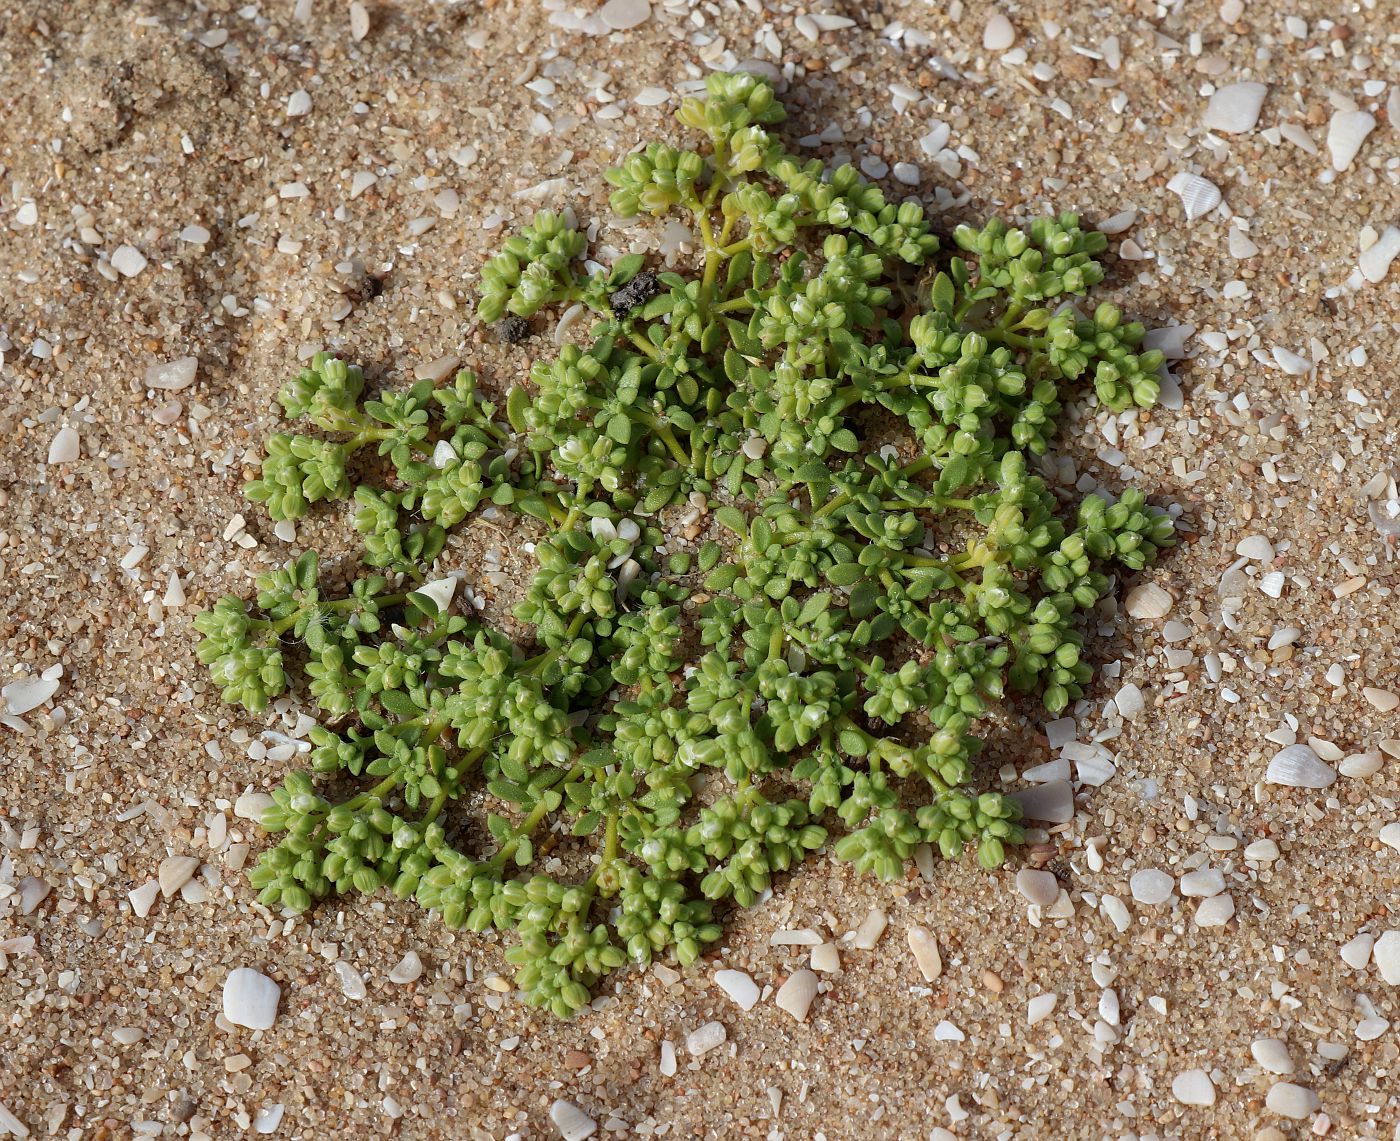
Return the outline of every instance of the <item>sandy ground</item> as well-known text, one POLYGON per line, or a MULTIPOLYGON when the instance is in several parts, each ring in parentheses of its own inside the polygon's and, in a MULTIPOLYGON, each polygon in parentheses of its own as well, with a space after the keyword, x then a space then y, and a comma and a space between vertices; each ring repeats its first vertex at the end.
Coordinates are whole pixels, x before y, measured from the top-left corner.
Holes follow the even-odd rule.
MULTIPOLYGON (((368 5, 368 35, 355 41, 347 4, 9 1, 0 12, 0 576, 11 596, 0 619, 3 680, 62 667, 56 696, 0 733, 0 1133, 77 1139, 197 1136, 551 1138, 550 1104, 570 1100, 610 1135, 715 1138, 1183 1138, 1393 1137, 1400 1110, 1400 995, 1355 937, 1396 929, 1400 854, 1377 837, 1396 817, 1396 569, 1366 508, 1394 461, 1397 269, 1377 284, 1356 274, 1360 246, 1397 218, 1399 15, 1392 4, 1170 3, 1008 3, 1014 46, 987 4, 712 2, 608 5, 613 23, 632 6, 649 17, 631 30, 609 31, 593 2, 368 5), (274 417, 273 393, 300 356, 329 345, 390 382, 445 354, 460 354, 502 389, 525 365, 482 336, 471 316, 474 271, 506 227, 543 204, 593 216, 606 202, 601 171, 639 141, 673 133, 674 93, 708 71, 754 58, 789 79, 789 143, 905 177, 955 221, 1071 207, 1117 226, 1109 292, 1152 326, 1186 325, 1180 404, 1124 424, 1080 416, 1068 436, 1064 474, 1117 488, 1128 478, 1184 508, 1191 541, 1146 576, 1175 598, 1166 620, 1107 619, 1096 649, 1106 674, 1076 713, 1068 756, 1117 767, 1026 855, 1058 876, 1058 902, 1028 907, 1011 868, 989 876, 964 863, 883 887, 818 859, 679 978, 622 971, 594 1009, 563 1026, 492 987, 502 965, 492 940, 453 934, 409 904, 356 900, 288 922, 258 907, 236 866, 259 837, 231 808, 245 788, 268 789, 287 766, 246 743, 277 723, 233 715, 193 658, 192 614, 308 542, 349 552, 334 510, 284 544, 238 490, 274 417), (744 969, 767 988, 807 963, 808 948, 769 942, 790 927, 838 941, 840 963, 800 1026, 766 998, 745 1014, 711 982, 716 966, 744 969), (217 1023, 223 979, 234 966, 257 967, 282 984, 281 1017, 256 1034, 217 1023), (1269 758, 1295 737, 1345 773, 1324 790, 1264 784, 1269 758), (1135 900, 1130 877, 1152 867, 1175 877, 1210 867, 1223 876, 1200 926, 1197 899, 1135 900), (1257 123, 1229 136, 1202 127, 1212 88, 1249 80, 1269 88, 1257 123), (153 904, 140 893, 171 854, 202 862, 189 886, 153 904), (1189 224, 1171 180, 1186 171, 1217 185, 1224 201, 1189 224), (191 387, 148 391, 147 368, 189 354, 200 362, 191 387), (916 923, 937 936, 944 970, 925 984, 905 942, 916 923), (1367 121, 1376 123, 1348 170, 1334 171, 1328 146, 1367 121), (726 1045, 693 1060, 685 1036, 712 1018, 727 1027, 726 1045), (889 921, 872 951, 844 939, 875 908, 889 921), (1142 688, 1147 708, 1121 724, 1113 698, 1127 682, 1142 688), (388 973, 410 948, 427 966, 418 982, 396 986, 388 973), (364 262, 348 296, 327 288, 345 259, 364 262), (337 960, 364 976, 365 998, 344 995, 337 960), (662 1076, 661 1042, 681 1047, 679 1073, 662 1076), (1031 998, 1056 995, 1051 1012, 1029 1026, 1031 998)), ((992 783, 1058 756, 1027 710, 990 741, 992 783)))

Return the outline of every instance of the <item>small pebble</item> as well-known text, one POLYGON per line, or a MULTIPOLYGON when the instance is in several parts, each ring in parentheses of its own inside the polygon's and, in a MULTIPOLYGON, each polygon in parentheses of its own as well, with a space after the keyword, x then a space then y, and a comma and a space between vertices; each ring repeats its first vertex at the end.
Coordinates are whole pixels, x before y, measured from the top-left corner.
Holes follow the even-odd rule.
POLYGON ((1253 842, 1246 847, 1243 854, 1247 860, 1262 862, 1270 862, 1279 858, 1280 850, 1276 841, 1267 838, 1253 842))
POLYGON ((1320 1108, 1320 1100, 1313 1090, 1290 1082, 1278 1082, 1267 1093, 1265 1104, 1270 1111, 1293 1120, 1302 1120, 1320 1108))
POLYGON ((1211 868, 1202 868, 1181 876, 1180 885, 1181 894, 1186 897, 1207 898, 1220 894, 1226 888, 1223 874, 1220 870, 1211 868))
POLYGON ((1363 932, 1354 937, 1341 947, 1339 953, 1341 958, 1348 966, 1358 970, 1364 969, 1370 961, 1375 938, 1372 934, 1363 932))
POLYGON ((1388 984, 1394 986, 1400 985, 1400 931, 1390 930, 1383 933, 1375 942, 1372 949, 1372 957, 1383 980, 1388 984))
POLYGON ((1134 900, 1147 905, 1159 905, 1170 899, 1176 887, 1176 880, 1169 874, 1157 869, 1141 869, 1134 873, 1130 880, 1130 890, 1134 900))
POLYGON ((1017 873, 1015 882, 1017 889, 1027 901, 1035 905, 1048 908, 1058 897, 1059 885, 1054 875, 1047 871, 1024 868, 1017 873))
POLYGON ((1206 129, 1226 134, 1240 134, 1252 130, 1256 124, 1268 89, 1264 84, 1246 82, 1233 84, 1217 89, 1211 97, 1201 123, 1206 129))
POLYGON ((855 932, 852 945, 855 949, 866 950, 873 950, 886 929, 888 918, 885 912, 878 907, 870 911, 855 932))
POLYGON ((151 365, 145 372, 145 387, 161 390, 176 391, 186 388, 195 380, 198 363, 197 358, 190 356, 151 365))
POLYGON ((651 17, 651 8, 649 0, 608 0, 599 13, 604 24, 609 28, 615 30, 628 30, 645 22, 651 17))
POLYGON ((299 89, 291 94, 288 99, 286 111, 288 117, 301 117, 309 114, 312 109, 312 99, 309 93, 303 89, 299 89))
POLYGON ((1207 1107, 1215 1105, 1217 1095, 1215 1086, 1209 1075, 1205 1070, 1197 1068, 1185 1071, 1177 1075, 1172 1082, 1172 1094, 1177 1101, 1186 1105, 1207 1107))
POLYGON ((163 897, 169 899, 187 883, 198 869, 200 862, 197 858, 185 855, 175 855, 162 861, 158 869, 158 884, 163 897))
POLYGON ((810 955, 810 965, 813 970, 825 973, 833 972, 840 969, 840 958, 838 949, 834 943, 823 943, 812 948, 810 955))
POLYGON ((988 20, 983 32, 983 48, 989 51, 1005 51, 1011 48, 1015 41, 1015 30, 1009 19, 1003 13, 996 11, 988 20))
POLYGON ((1264 776, 1267 783, 1297 788, 1316 789, 1326 788, 1336 781, 1337 772, 1324 762, 1310 746, 1301 743, 1287 746, 1278 752, 1271 760, 1264 776))
POLYGON ((1203 900, 1195 914, 1195 923, 1200 927, 1206 928, 1224 926, 1235 915, 1235 902, 1229 894, 1220 894, 1203 900))
POLYGON ((928 930, 920 926, 910 926, 907 936, 907 941, 924 981, 933 982, 941 976, 943 967, 942 960, 936 940, 928 930))
POLYGON ((280 986, 261 972, 248 968, 236 968, 227 977, 223 990, 223 1012, 226 1019, 235 1025, 251 1029, 269 1029, 275 1021, 280 1000, 280 986))
POLYGON ((110 260, 111 266, 124 276, 129 278, 138 275, 148 266, 148 260, 141 252, 134 247, 125 244, 117 247, 111 255, 110 260))
POLYGON ((1286 1043, 1279 1039, 1267 1038, 1254 1041, 1251 1045, 1251 1053, 1255 1061, 1268 1072, 1278 1075, 1290 1075, 1295 1071, 1295 1065, 1289 1053, 1286 1043))
POLYGON ((702 1025, 688 1035, 686 1041, 687 1051, 694 1056, 700 1056, 724 1043, 727 1038, 727 1030, 720 1022, 712 1021, 702 1025))
POLYGON ((148 916, 160 890, 159 881, 151 880, 128 893, 128 899, 135 915, 139 918, 144 918, 148 916))

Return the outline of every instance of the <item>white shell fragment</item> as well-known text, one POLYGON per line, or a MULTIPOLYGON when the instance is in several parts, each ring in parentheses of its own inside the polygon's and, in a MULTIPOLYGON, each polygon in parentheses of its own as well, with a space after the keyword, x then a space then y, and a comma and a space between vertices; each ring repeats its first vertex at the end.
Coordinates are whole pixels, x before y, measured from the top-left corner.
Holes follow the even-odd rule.
POLYGON ((173 391, 183 390, 195 381, 198 359, 191 356, 180 358, 167 362, 159 362, 149 367, 145 375, 145 385, 149 388, 173 391))
POLYGON ((389 973, 389 980, 394 983, 404 985, 415 982, 422 976, 424 969, 420 956, 416 952, 409 950, 389 973))
POLYGON ((30 676, 13 681, 0 688, 0 697, 4 698, 3 712, 18 716, 29 712, 47 703, 56 693, 60 685, 59 678, 46 678, 39 676, 30 676))
POLYGON ((688 1035, 686 1041, 687 1051, 694 1056, 700 1056, 723 1044, 727 1038, 727 1030, 722 1024, 716 1021, 712 1021, 702 1025, 688 1035))
POLYGON ((280 1000, 280 985, 261 973, 249 968, 235 968, 226 979, 223 990, 223 1012, 226 1019, 235 1025, 251 1029, 269 1029, 275 1021, 280 1000))
POLYGON ((158 881, 151 880, 128 893, 128 898, 134 914, 139 918, 144 918, 148 916, 160 889, 158 881))
POLYGON ((1267 783, 1299 788, 1320 789, 1329 787, 1336 779, 1337 775, 1334 769, 1321 760, 1310 746, 1303 744, 1293 744, 1279 751, 1270 762, 1265 777, 1267 783))
POLYGON ((1327 144, 1333 168, 1338 172, 1347 171, 1366 139, 1376 126, 1376 120, 1370 113, 1361 111, 1338 111, 1333 114, 1328 127, 1327 144))
POLYGON ((1358 265, 1363 277, 1370 283, 1379 283, 1387 276, 1392 262, 1400 252, 1400 229, 1393 225, 1388 225, 1374 242, 1360 253, 1358 265))
POLYGON ((721 990, 745 1012, 750 1011, 760 998, 760 989, 751 977, 746 972, 730 969, 723 969, 715 972, 714 981, 721 990))
POLYGON ((80 443, 77 431, 72 426, 64 426, 56 434, 50 444, 47 456, 47 464, 52 465, 66 464, 76 461, 80 455, 80 443))
POLYGON ((1185 1071, 1177 1075, 1172 1082, 1172 1094, 1177 1101, 1184 1105, 1208 1107, 1215 1104, 1217 1094, 1215 1085, 1205 1070, 1197 1068, 1185 1071))
POLYGON ((1252 130, 1256 124, 1268 89, 1263 83, 1243 82, 1219 88, 1212 95, 1202 119, 1203 126, 1209 130, 1227 134, 1240 134, 1252 130))
POLYGON ((907 934, 907 941, 921 974, 926 982, 933 982, 941 976, 943 966, 937 943, 933 935, 926 929, 920 926, 911 926, 907 934))
POLYGON ((367 994, 367 988, 362 974, 351 964, 343 960, 339 960, 333 964, 333 969, 339 980, 343 994, 346 998, 357 1001, 365 998, 367 994))
POLYGON ((1220 894, 1204 899, 1196 911, 1194 918, 1197 927, 1207 928, 1224 926, 1235 915, 1235 902, 1229 894, 1220 894))
POLYGON ((370 30, 370 19, 368 11, 364 3, 359 0, 354 0, 349 7, 349 21, 352 40, 356 42, 364 41, 370 30))
POLYGON ((439 611, 445 613, 452 602, 457 586, 457 579, 453 577, 446 577, 425 584, 417 589, 416 593, 427 596, 437 606, 439 611))
POLYGON ((885 931, 889 919, 883 910, 876 908, 870 911, 855 932, 852 944, 854 948, 862 950, 872 950, 875 946, 885 931))
POLYGON ((1225 888, 1224 876, 1220 870, 1211 868, 1202 868, 1181 876, 1180 885, 1181 894, 1186 897, 1207 898, 1220 894, 1225 888))
POLYGON ((143 271, 148 264, 148 259, 139 250, 129 245, 119 245, 110 257, 111 266, 125 277, 134 277, 143 271))
POLYGON ((291 94, 288 99, 286 111, 288 117, 301 117, 309 114, 312 108, 312 99, 309 93, 303 89, 299 89, 291 94))
POLYGON ((1222 194, 1218 186, 1197 174, 1182 172, 1174 176, 1167 184, 1167 189, 1178 195, 1181 199, 1187 221, 1192 221, 1209 213, 1218 207, 1222 200, 1222 194))
POLYGON ((811 970, 803 969, 794 973, 779 989, 774 998, 775 1004, 799 1022, 805 1021, 812 1002, 817 992, 817 976, 811 970))
POLYGON ((550 1119, 563 1141, 585 1141, 597 1132, 597 1122, 572 1102, 560 1099, 553 1102, 549 1111, 550 1119))
POLYGON ((1356 970, 1363 970, 1369 964, 1375 941, 1374 936, 1366 931, 1354 937, 1341 947, 1339 953, 1344 963, 1356 970))
POLYGON ((1030 998, 1027 1005, 1027 1026, 1033 1026, 1047 1018, 1054 1010, 1058 1001, 1058 995, 1054 993, 1042 993, 1030 998))
POLYGON ((1172 609, 1174 601, 1171 595, 1161 587, 1154 583, 1143 583, 1131 590, 1126 597, 1124 604, 1129 615, 1136 619, 1146 621, 1164 618, 1172 609))
POLYGON ((163 897, 169 899, 190 881, 201 863, 196 857, 179 855, 169 857, 161 862, 158 869, 158 884, 163 897))

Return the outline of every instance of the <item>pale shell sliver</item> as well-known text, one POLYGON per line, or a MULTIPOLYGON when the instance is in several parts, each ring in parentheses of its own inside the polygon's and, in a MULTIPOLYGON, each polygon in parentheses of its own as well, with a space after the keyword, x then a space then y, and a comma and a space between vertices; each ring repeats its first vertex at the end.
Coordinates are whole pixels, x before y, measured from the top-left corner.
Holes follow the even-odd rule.
POLYGON ((1199 175, 1183 172, 1173 177, 1167 184, 1167 188, 1178 195, 1181 199, 1187 220, 1192 221, 1207 214, 1220 205, 1222 198, 1220 189, 1213 183, 1199 175))
POLYGON ((1338 778, 1335 770, 1320 759, 1311 747, 1304 744, 1294 744, 1280 750, 1269 763, 1265 778, 1267 783, 1299 788, 1320 789, 1329 787, 1338 778))

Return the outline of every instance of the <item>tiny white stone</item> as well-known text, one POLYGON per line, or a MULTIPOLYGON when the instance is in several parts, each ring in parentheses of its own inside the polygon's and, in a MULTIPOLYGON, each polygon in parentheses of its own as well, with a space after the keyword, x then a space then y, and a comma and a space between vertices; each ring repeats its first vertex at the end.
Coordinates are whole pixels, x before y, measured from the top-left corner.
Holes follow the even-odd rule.
POLYGON ((1400 930, 1387 930, 1377 939, 1372 949, 1372 957, 1381 976, 1386 983, 1393 986, 1400 985, 1400 930))
POLYGON ((1090 787, 1100 787, 1117 774, 1117 767, 1103 755, 1096 754, 1077 760, 1075 766, 1076 777, 1081 784, 1090 787))
POLYGON ((1279 1039, 1265 1038, 1254 1041, 1250 1047, 1252 1056, 1259 1065, 1269 1072, 1278 1075, 1288 1075, 1294 1073, 1295 1065, 1289 1053, 1286 1043, 1279 1039))
POLYGON ((416 589, 415 593, 426 595, 436 605, 439 611, 445 613, 452 602, 458 583, 457 579, 452 576, 426 583, 416 589))
POLYGON ((47 464, 52 465, 66 464, 76 461, 80 455, 80 440, 77 432, 72 426, 64 426, 55 435, 50 444, 47 456, 47 464))
POLYGON ((1272 1087, 1266 1096, 1266 1107, 1272 1112, 1294 1120, 1302 1120, 1320 1108, 1320 1100, 1315 1092, 1305 1087, 1289 1082, 1279 1082, 1272 1087))
POLYGON ((1023 867, 1017 874, 1015 881, 1016 887, 1020 894, 1031 903, 1043 907, 1048 907, 1058 898, 1059 886, 1055 876, 1051 872, 1023 867))
POLYGON ((36 203, 30 199, 21 204, 14 217, 17 224, 25 226, 32 226, 38 223, 38 212, 36 203))
POLYGON ((716 1021, 711 1021, 699 1027, 687 1036, 686 1045, 687 1050, 691 1055, 699 1056, 723 1044, 727 1038, 727 1030, 722 1024, 716 1021))
POLYGON ((1021 774, 1023 779, 1032 783, 1045 783, 1055 781, 1068 781, 1071 774, 1069 761, 1063 757, 1032 767, 1021 774))
POLYGON ((195 381, 198 359, 190 355, 167 362, 159 362, 150 366, 145 373, 145 385, 149 388, 174 391, 183 390, 195 381))
POLYGON ((1125 600, 1125 608, 1129 615, 1138 620, 1153 620, 1164 618, 1172 609, 1174 601, 1169 593, 1154 583, 1143 583, 1131 590, 1125 600))
POLYGON ((158 870, 158 881, 161 893, 168 900, 187 883, 198 869, 200 862, 197 858, 185 855, 175 855, 167 858, 160 863, 158 870))
POLYGON ((761 992, 754 980, 745 972, 732 969, 722 969, 715 972, 714 981, 719 988, 745 1012, 750 1011, 757 1002, 761 992))
POLYGON ((1391 1027, 1389 1020, 1382 1018, 1368 1018, 1360 1021, 1357 1026, 1356 1031, 1357 1038, 1362 1041, 1372 1041, 1384 1034, 1391 1027))
POLYGON ((1364 278, 1370 283, 1378 283, 1386 277, 1393 261, 1400 252, 1400 229, 1393 225, 1387 225, 1375 242, 1362 251, 1359 257, 1359 268, 1364 278))
POLYGON ((609 0, 598 13, 604 24, 609 28, 615 30, 628 30, 645 22, 651 17, 651 8, 649 0, 609 0))
POLYGON ((134 913, 138 918, 144 918, 148 916, 160 889, 159 881, 151 880, 128 893, 128 898, 134 913))
POLYGON ((249 968, 236 968, 227 977, 223 990, 223 1012, 226 1019, 235 1025, 251 1029, 269 1029, 275 1021, 280 999, 280 986, 266 975, 249 968))
POLYGON ((1377 838, 1384 844, 1400 852, 1400 821, 1383 826, 1377 834, 1377 838))
POLYGON ((965 1033, 949 1020, 943 1019, 935 1026, 934 1037, 935 1041, 955 1041, 960 1042, 965 1040, 965 1033))
POLYGON ((674 1044, 668 1040, 663 1040, 660 1047, 659 1066, 660 1073, 664 1076, 669 1077, 674 1076, 678 1068, 674 1044))
POLYGON ((142 272, 148 264, 148 260, 139 250, 129 245, 124 244, 117 247, 110 256, 110 262, 113 268, 126 277, 133 277, 142 272))
POLYGON ((424 972, 424 967, 420 957, 415 951, 409 950, 389 973, 389 980, 394 983, 402 985, 410 984, 421 978, 424 972))
POLYGON ((1280 345, 1274 345, 1271 350, 1273 358, 1280 369, 1289 375, 1300 376, 1308 374, 1313 369, 1313 363, 1309 358, 1280 345))
POLYGON ((1171 898, 1176 886, 1175 879, 1169 874, 1153 867, 1136 871, 1130 879, 1130 890, 1135 901, 1152 906, 1164 903, 1171 898))
POLYGON ((1054 1010, 1058 1001, 1058 995, 1054 993, 1041 993, 1030 998, 1027 1005, 1027 1026, 1034 1026, 1048 1017, 1054 1010))
POLYGON ((1183 875, 1180 881, 1180 892, 1184 897, 1206 898, 1220 894, 1225 888, 1224 876, 1219 869, 1209 868, 1202 868, 1183 875))
POLYGON ((1276 841, 1272 839, 1263 839, 1251 843, 1244 850, 1245 859, 1263 862, 1269 862, 1279 858, 1280 850, 1276 841))
POLYGON ((333 968, 340 982, 342 991, 345 997, 356 1001, 364 999, 367 994, 367 988, 361 972, 349 963, 343 960, 339 960, 334 963, 333 968))
POLYGON ((933 982, 941 976, 943 967, 940 952, 935 938, 927 929, 920 926, 910 926, 907 935, 907 941, 922 976, 928 982, 933 982))
POLYGON ((1015 30, 1009 19, 1001 11, 995 11, 988 20, 984 29, 983 46, 988 51, 1005 51, 1011 48, 1015 41, 1015 30))
POLYGON ((255 1133, 267 1135, 275 1132, 282 1122, 286 1106, 282 1103, 275 1103, 261 1108, 254 1117, 253 1126, 255 1133))
POLYGON ((812 1002, 817 992, 817 977, 811 970, 801 969, 790 976, 779 989, 774 998, 775 1004, 799 1022, 805 1021, 812 1002))
POLYGON ((1197 174, 1182 172, 1174 176, 1167 184, 1167 189, 1181 197, 1187 221, 1192 221, 1213 211, 1222 201, 1221 191, 1215 184, 1197 174))
POLYGON ((1204 899, 1197 909, 1194 918, 1197 926, 1205 928, 1224 926, 1235 915, 1235 906, 1233 898, 1227 894, 1220 894, 1204 899))
POLYGON ((299 117, 307 115, 312 109, 312 99, 309 93, 303 89, 298 89, 289 96, 287 104, 286 112, 289 117, 299 117))
POLYGON ((1316 789, 1328 788, 1336 779, 1336 771, 1320 759, 1310 746, 1301 743, 1287 746, 1277 753, 1270 762, 1265 775, 1265 782, 1290 787, 1316 789))
POLYGON ((840 970, 840 958, 838 949, 834 943, 822 943, 812 948, 809 958, 811 968, 816 971, 828 973, 840 970))
POLYGON ((1217 89, 1211 97, 1202 120, 1205 129, 1227 134, 1245 133, 1253 129, 1257 122, 1268 89, 1264 84, 1247 82, 1233 84, 1217 89))
POLYGON ((190 224, 183 228, 178 236, 180 241, 190 244, 202 245, 209 242, 211 235, 210 231, 203 226, 196 224, 190 224))
POLYGON ((572 1102, 560 1099, 553 1102, 549 1111, 550 1120, 558 1131, 563 1141, 585 1141, 597 1132, 597 1122, 572 1102))
POLYGON ((1369 933, 1364 932, 1355 936, 1340 948, 1340 956, 1345 963, 1354 969, 1361 970, 1365 968, 1370 960, 1376 937, 1369 933))
POLYGON ((1348 170, 1364 142, 1376 125, 1376 119, 1370 113, 1362 111, 1339 111, 1333 114, 1328 126, 1327 144, 1333 168, 1339 172, 1348 170))
POLYGON ((352 177, 350 191, 350 198, 354 200, 378 181, 378 177, 370 171, 356 171, 352 177))
POLYGON ((1172 1095, 1181 1104, 1206 1107, 1213 1106, 1216 1100, 1216 1088, 1208 1073, 1204 1070, 1199 1068, 1183 1071, 1172 1080, 1172 1095))
POLYGON ((1389 690, 1385 690, 1373 687, 1363 687, 1362 692, 1363 696, 1374 708, 1383 713, 1393 711, 1400 703, 1400 696, 1389 690))
POLYGON ((1100 909, 1120 934, 1126 932, 1132 924, 1132 916, 1126 905, 1117 895, 1105 894, 1100 899, 1100 909))

